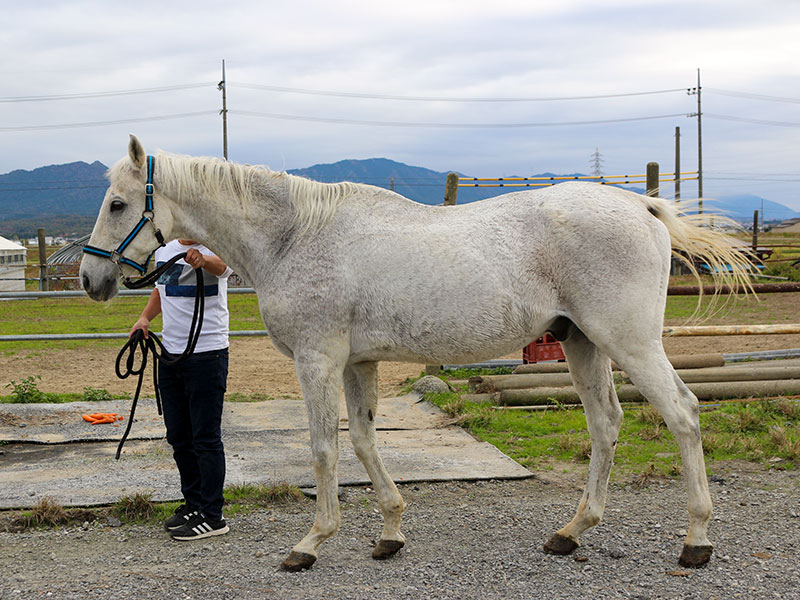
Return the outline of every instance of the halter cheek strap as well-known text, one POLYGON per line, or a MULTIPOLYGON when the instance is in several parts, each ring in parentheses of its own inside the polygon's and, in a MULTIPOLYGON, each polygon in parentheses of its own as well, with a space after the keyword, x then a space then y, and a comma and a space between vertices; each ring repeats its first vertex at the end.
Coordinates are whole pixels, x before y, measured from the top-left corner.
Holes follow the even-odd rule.
POLYGON ((84 246, 82 252, 109 259, 120 267, 124 265, 132 267, 142 275, 147 272, 150 260, 155 251, 151 252, 144 264, 139 263, 128 258, 123 255, 124 250, 129 246, 145 225, 150 224, 153 229, 153 233, 159 246, 165 246, 164 237, 153 221, 153 210, 154 204, 153 200, 154 190, 153 180, 154 168, 154 156, 148 155, 146 159, 147 165, 147 180, 145 186, 145 207, 140 220, 115 250, 111 251, 88 245, 84 246))

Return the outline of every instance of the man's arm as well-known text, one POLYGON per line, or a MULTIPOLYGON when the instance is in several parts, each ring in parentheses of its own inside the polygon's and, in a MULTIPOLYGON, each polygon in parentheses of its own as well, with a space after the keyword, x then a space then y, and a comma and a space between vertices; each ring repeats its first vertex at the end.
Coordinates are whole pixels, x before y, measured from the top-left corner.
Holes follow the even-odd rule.
POLYGON ((215 255, 206 255, 201 253, 195 248, 190 248, 184 261, 193 268, 201 268, 218 277, 224 274, 228 267, 220 258, 215 255))
POLYGON ((161 313, 161 298, 158 289, 153 289, 146 305, 142 312, 140 317, 133 326, 129 333, 129 337, 138 329, 142 330, 146 339, 149 337, 149 324, 157 315, 161 313))

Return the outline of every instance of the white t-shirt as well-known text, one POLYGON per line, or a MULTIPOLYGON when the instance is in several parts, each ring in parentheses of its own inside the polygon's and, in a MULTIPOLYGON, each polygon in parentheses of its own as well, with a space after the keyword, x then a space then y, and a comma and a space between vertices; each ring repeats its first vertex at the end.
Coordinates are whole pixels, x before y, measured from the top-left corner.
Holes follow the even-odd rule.
MULTIPOLYGON (((186 347, 193 314, 196 291, 196 278, 193 268, 181 259, 159 278, 156 284, 160 296, 163 322, 162 341, 169 354, 181 354, 186 347)), ((229 314, 227 304, 227 279, 233 271, 229 268, 218 277, 203 269, 204 282, 205 308, 201 333, 195 348, 195 353, 222 349, 229 347, 229 314)), ((157 250, 155 256, 157 268, 176 255, 195 247, 201 254, 213 256, 212 252, 201 244, 183 245, 178 240, 173 240, 157 250)))

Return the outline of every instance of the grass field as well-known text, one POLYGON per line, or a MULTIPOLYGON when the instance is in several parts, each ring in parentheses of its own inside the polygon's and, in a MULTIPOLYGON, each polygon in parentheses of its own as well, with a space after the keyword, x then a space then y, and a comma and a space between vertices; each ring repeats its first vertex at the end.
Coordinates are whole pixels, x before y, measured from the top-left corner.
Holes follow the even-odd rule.
MULTIPOLYGON (((533 470, 560 468, 588 464, 591 448, 583 410, 559 410, 530 412, 515 410, 499 410, 489 405, 464 402, 457 393, 431 394, 428 399, 454 418, 473 435, 496 446, 502 451, 533 470)), ((755 462, 771 468, 796 469, 800 463, 800 406, 795 399, 756 399, 742 402, 727 402, 723 405, 703 407, 700 418, 708 469, 713 472, 717 461, 741 460, 755 462)), ((675 476, 681 474, 681 457, 677 443, 656 411, 648 406, 625 408, 623 422, 617 444, 614 477, 625 479, 644 476, 675 476)))
MULTIPOLYGON (((145 296, 122 296, 106 303, 98 304, 87 297, 67 298, 39 298, 32 300, 17 300, 0 302, 0 322, 3 334, 10 335, 73 333, 120 333, 127 332, 139 316, 147 301, 145 296)), ((265 329, 258 310, 257 299, 254 294, 230 294, 228 298, 231 330, 258 330, 265 329)), ((33 342, 0 342, 0 352, 4 352, 45 347, 79 347, 102 342, 97 340, 81 341, 33 342)), ((152 330, 160 331, 162 318, 158 317, 152 323, 152 330)), ((109 346, 119 346, 119 340, 108 340, 109 346)))

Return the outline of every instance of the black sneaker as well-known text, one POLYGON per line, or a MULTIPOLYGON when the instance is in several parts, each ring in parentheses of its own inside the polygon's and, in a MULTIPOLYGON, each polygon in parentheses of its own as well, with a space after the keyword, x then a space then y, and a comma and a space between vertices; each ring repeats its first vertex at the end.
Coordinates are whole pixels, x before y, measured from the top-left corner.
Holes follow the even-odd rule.
POLYGON ((172 539, 179 541, 190 541, 224 534, 228 532, 229 528, 223 518, 217 521, 208 518, 201 513, 198 513, 185 524, 176 529, 172 530, 171 535, 172 539))
POLYGON ((198 514, 198 511, 185 504, 181 504, 175 511, 173 516, 166 520, 165 525, 165 529, 168 531, 172 531, 179 528, 184 525, 195 516, 198 514))

